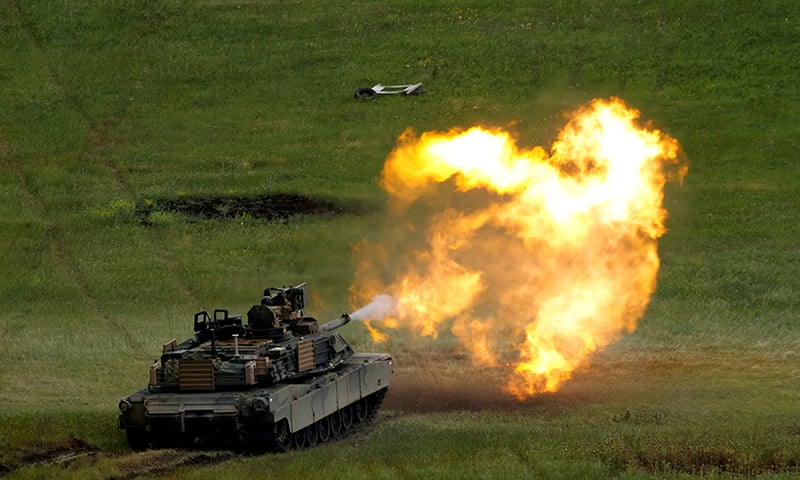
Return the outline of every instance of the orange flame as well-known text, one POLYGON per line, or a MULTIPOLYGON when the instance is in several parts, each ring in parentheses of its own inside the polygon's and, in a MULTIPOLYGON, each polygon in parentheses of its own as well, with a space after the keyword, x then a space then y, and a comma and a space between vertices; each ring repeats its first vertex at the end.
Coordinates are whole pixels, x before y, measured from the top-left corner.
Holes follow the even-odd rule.
MULTIPOLYGON (((474 364, 509 367, 507 392, 521 399, 542 392, 556 391, 591 354, 634 329, 653 293, 659 264, 655 242, 664 232, 663 186, 671 177, 669 167, 678 166, 676 178, 682 179, 687 167, 678 164, 678 142, 661 132, 636 125, 640 113, 614 98, 594 101, 574 114, 547 153, 542 147, 520 150, 509 133, 496 129, 473 128, 446 132, 427 132, 418 137, 410 130, 404 132, 385 164, 381 184, 390 195, 393 208, 390 224, 396 227, 382 244, 361 244, 355 255, 361 259, 353 288, 355 304, 364 304, 376 293, 389 293, 396 301, 388 328, 406 327, 419 334, 434 337, 447 328, 470 353, 474 364)), ((386 334, 369 324, 374 339, 386 334)))
POLYGON ((382 332, 373 326, 371 321, 367 320, 368 321, 364 321, 364 324, 370 334, 373 341, 377 343, 383 343, 389 340, 388 335, 382 332))

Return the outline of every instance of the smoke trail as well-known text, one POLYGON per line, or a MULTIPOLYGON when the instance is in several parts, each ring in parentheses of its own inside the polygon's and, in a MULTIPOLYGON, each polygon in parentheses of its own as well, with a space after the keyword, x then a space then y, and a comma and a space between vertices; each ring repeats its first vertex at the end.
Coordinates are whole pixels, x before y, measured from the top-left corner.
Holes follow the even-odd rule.
POLYGON ((373 320, 382 320, 388 317, 394 316, 397 312, 398 302, 394 297, 388 294, 379 294, 374 297, 370 303, 350 314, 351 319, 360 321, 373 320))

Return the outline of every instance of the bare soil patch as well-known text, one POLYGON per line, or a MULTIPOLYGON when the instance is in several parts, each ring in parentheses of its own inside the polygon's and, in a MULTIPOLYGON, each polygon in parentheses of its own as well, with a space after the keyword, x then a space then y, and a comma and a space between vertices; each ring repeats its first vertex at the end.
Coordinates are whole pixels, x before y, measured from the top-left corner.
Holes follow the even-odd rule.
POLYGON ((189 196, 170 199, 148 199, 136 206, 136 214, 141 224, 151 224, 151 215, 155 212, 167 212, 180 214, 191 220, 207 220, 244 217, 271 221, 276 220, 285 220, 298 215, 341 215, 358 213, 359 209, 352 205, 347 205, 330 200, 295 194, 278 194, 252 197, 230 196, 189 196))

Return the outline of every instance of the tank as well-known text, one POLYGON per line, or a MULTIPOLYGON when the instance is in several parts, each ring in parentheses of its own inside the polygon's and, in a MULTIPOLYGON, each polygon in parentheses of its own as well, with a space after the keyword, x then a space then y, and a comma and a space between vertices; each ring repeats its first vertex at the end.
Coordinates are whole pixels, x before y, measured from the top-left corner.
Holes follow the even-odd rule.
POLYGON ((193 337, 180 343, 173 339, 162 346, 161 356, 149 366, 149 384, 119 401, 119 426, 125 430, 129 445, 137 450, 153 447, 226 446, 235 445, 250 451, 280 451, 311 446, 343 436, 368 424, 376 415, 392 379, 393 361, 390 355, 382 353, 355 353, 337 329, 351 321, 347 314, 323 324, 304 314, 305 285, 266 289, 259 303, 250 308, 244 321, 241 315, 231 315, 227 309, 203 310, 193 316, 193 337))

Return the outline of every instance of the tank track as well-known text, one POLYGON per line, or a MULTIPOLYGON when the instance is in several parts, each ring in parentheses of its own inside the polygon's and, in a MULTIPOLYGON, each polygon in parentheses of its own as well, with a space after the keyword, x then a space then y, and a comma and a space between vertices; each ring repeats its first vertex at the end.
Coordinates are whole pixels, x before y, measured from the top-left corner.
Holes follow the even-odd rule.
POLYGON ((244 443, 247 449, 256 453, 268 451, 273 452, 284 452, 294 449, 312 448, 318 444, 341 439, 355 432, 361 431, 375 419, 386 395, 387 388, 383 388, 296 432, 289 432, 287 423, 281 423, 276 426, 276 432, 255 432, 247 436, 244 443))

